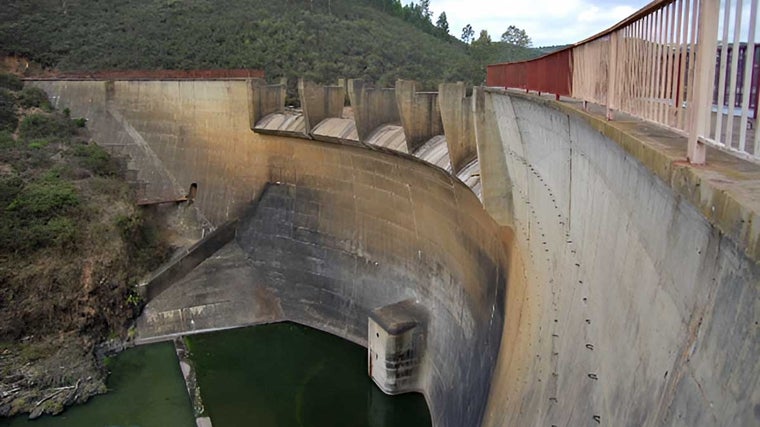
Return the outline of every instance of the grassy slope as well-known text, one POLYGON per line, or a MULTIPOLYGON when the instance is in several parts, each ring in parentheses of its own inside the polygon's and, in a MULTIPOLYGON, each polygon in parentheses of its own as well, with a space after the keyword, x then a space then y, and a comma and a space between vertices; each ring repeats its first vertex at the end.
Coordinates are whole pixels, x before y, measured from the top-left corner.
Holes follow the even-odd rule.
POLYGON ((133 312, 127 306, 130 279, 146 270, 134 271, 140 242, 133 239, 134 229, 142 224, 141 214, 135 209, 131 192, 123 178, 124 166, 88 139, 83 120, 73 120, 64 114, 50 109, 45 92, 28 87, 16 92, 0 89, 0 98, 15 104, 19 122, 5 120, 0 135, 0 284, 0 341, 15 340, 27 335, 77 331, 91 333, 97 338, 113 333, 122 334, 133 312))
POLYGON ((383 13, 361 0, 332 0, 329 12, 326 1, 315 0, 311 10, 309 1, 231 0, 100 0, 36 1, 10 0, 0 11, 0 49, 64 70, 243 68, 263 68, 269 77, 302 76, 321 82, 330 82, 339 77, 359 77, 389 85, 397 78, 417 79, 428 88, 439 82, 461 80, 475 84, 484 81, 485 63, 524 59, 537 55, 535 51, 496 43, 486 52, 479 52, 453 38, 444 40, 425 33, 400 19, 383 13))
POLYGON ((84 401, 91 395, 105 391, 103 370, 99 369, 92 353, 93 345, 111 337, 126 337, 127 328, 139 309, 140 302, 130 287, 139 277, 165 259, 169 248, 160 238, 155 225, 150 225, 133 203, 134 195, 123 178, 124 166, 90 141, 83 120, 73 120, 64 112, 53 111, 43 91, 28 87, 21 89, 19 81, 0 74, 0 356, 0 390, 9 391, 0 395, 0 417, 22 412, 60 412, 65 404, 84 401), (59 394, 40 405, 36 403, 55 392, 56 388, 75 385, 76 392, 59 394))

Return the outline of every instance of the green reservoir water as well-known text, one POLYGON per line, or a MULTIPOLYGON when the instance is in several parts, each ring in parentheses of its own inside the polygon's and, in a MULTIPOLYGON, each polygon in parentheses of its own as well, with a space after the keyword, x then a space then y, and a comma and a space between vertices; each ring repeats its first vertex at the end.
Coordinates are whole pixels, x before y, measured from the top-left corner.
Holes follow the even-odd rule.
POLYGON ((207 413, 216 427, 237 427, 244 426, 267 427, 391 427, 422 427, 431 425, 428 409, 421 394, 387 396, 376 387, 367 374, 366 349, 335 336, 303 326, 290 323, 281 323, 187 337, 207 413))
MULTIPOLYGON (((423 397, 418 394, 386 396, 373 384, 367 373, 366 349, 326 333, 292 323, 280 323, 186 337, 194 361, 205 407, 205 415, 210 416, 214 427, 386 427, 423 427, 431 425, 428 409, 423 397)), ((29 421, 24 417, 0 420, 0 427, 195 427, 192 411, 172 343, 161 343, 129 349, 113 359, 108 383, 109 393, 92 399, 87 404, 70 408, 58 416, 29 421)))
POLYGON ((111 372, 107 384, 110 393, 92 398, 87 404, 68 408, 58 416, 45 416, 31 422, 24 416, 11 419, 0 419, 0 426, 63 427, 124 427, 175 426, 190 427, 195 425, 192 409, 172 343, 160 343, 128 349, 114 358, 109 366, 111 372))

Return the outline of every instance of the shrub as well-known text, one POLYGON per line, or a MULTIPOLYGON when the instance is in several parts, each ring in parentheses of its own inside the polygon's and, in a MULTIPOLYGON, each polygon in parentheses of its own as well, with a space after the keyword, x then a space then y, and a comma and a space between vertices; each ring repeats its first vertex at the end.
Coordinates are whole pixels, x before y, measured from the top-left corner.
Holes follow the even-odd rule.
POLYGON ((77 233, 77 229, 71 218, 60 216, 56 216, 44 223, 32 228, 35 235, 33 236, 38 245, 51 246, 49 245, 65 246, 73 242, 77 233))
POLYGON ((23 254, 40 248, 55 246, 63 247, 75 241, 78 230, 76 226, 75 219, 78 214, 79 198, 73 186, 56 178, 48 177, 47 179, 29 184, 24 187, 21 180, 17 178, 0 181, 0 202, 6 205, 0 213, 0 246, 10 251, 23 254), (11 203, 6 204, 11 199, 11 203))
POLYGON ((51 218, 60 214, 64 214, 73 211, 79 204, 79 199, 75 188, 70 184, 51 177, 49 180, 32 183, 23 188, 15 199, 8 205, 7 210, 15 212, 25 218, 51 218))
POLYGON ((130 215, 119 215, 116 219, 116 226, 122 237, 125 241, 134 243, 136 240, 141 239, 141 231, 143 224, 143 217, 138 213, 130 215))
MULTIPOLYGON (((13 137, 10 131, 6 130, 0 130, 0 150, 11 148, 16 146, 16 142, 13 137)), ((4 158, 0 155, 0 159, 4 158)))
POLYGON ((11 176, 13 177, 0 178, 0 207, 4 208, 10 204, 17 196, 21 190, 23 186, 23 181, 17 176, 11 176))
POLYGON ((91 171, 96 175, 101 176, 120 176, 122 170, 121 163, 116 159, 112 157, 102 148, 95 144, 77 145, 74 150, 74 154, 79 160, 79 165, 91 171))
POLYGON ((64 216, 55 216, 49 219, 31 218, 24 220, 15 215, 3 220, 0 226, 0 244, 7 250, 19 253, 28 253, 37 249, 54 246, 67 246, 74 242, 77 236, 77 227, 72 219, 64 216))
POLYGON ((9 89, 7 90, 17 91, 23 89, 23 82, 16 76, 12 74, 4 73, 0 73, 0 88, 9 89))
POLYGON ((51 141, 48 139, 36 139, 34 140, 33 140, 28 143, 28 147, 32 149, 41 149, 47 146, 51 141))
POLYGON ((41 108, 46 111, 51 111, 52 109, 47 96, 46 92, 39 88, 35 87, 27 86, 20 93, 18 97, 18 103, 24 108, 29 108, 36 107, 41 108))
POLYGON ((108 194, 118 199, 128 199, 132 197, 128 184, 119 177, 104 177, 96 176, 88 181, 89 188, 95 193, 108 194))
POLYGON ((170 248, 160 237, 158 227, 151 221, 146 219, 140 211, 131 215, 122 215, 116 218, 116 225, 123 239, 127 245, 127 251, 130 263, 137 266, 141 266, 149 271, 156 268, 165 261, 170 252, 170 248))
POLYGON ((20 137, 26 140, 47 138, 52 137, 65 137, 75 134, 75 129, 70 121, 61 115, 31 114, 23 119, 19 127, 19 133, 20 137))
POLYGON ((0 130, 7 130, 12 132, 16 129, 18 122, 18 117, 16 113, 16 107, 15 98, 11 92, 0 88, 0 130))

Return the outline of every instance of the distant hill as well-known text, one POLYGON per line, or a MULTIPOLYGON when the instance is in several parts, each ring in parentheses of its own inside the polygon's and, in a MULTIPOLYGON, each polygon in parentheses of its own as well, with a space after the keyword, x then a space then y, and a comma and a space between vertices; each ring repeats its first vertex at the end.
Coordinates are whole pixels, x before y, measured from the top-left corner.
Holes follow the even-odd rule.
POLYGON ((333 82, 339 77, 356 77, 390 85, 398 78, 417 79, 428 89, 440 82, 461 80, 471 84, 481 84, 485 78, 485 64, 526 59, 540 55, 536 50, 496 42, 483 46, 469 46, 453 37, 427 30, 377 6, 377 0, 67 0, 6 0, 0 11, 0 53, 21 55, 45 66, 65 71, 88 71, 118 69, 262 68, 270 78, 302 76, 322 83, 333 82))
POLYGON ((573 45, 569 44, 566 44, 568 45, 561 45, 543 46, 535 48, 534 47, 534 51, 536 51, 542 55, 544 55, 557 51, 564 49, 573 45))

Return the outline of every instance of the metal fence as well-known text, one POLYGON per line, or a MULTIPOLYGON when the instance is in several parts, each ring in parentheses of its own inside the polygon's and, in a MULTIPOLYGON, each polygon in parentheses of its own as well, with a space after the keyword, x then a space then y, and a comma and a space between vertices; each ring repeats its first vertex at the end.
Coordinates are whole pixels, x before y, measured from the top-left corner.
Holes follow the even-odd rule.
POLYGON ((564 50, 530 61, 489 66, 487 83, 491 85, 553 93, 607 106, 607 119, 614 119, 615 112, 623 112, 670 128, 689 137, 687 156, 692 163, 704 163, 705 144, 711 144, 760 161, 759 133, 755 132, 757 117, 760 76, 760 45, 756 45, 758 0, 656 0, 611 28, 564 50))
MULTIPOLYGON (((725 95, 733 90, 735 93, 733 108, 740 108, 745 95, 743 91, 744 74, 740 71, 745 69, 748 55, 747 48, 747 43, 740 43, 739 50, 739 54, 737 63, 739 72, 736 75, 736 86, 731 90, 730 83, 730 79, 720 79, 721 74, 720 69, 722 61, 722 57, 725 56, 727 64, 732 64, 733 46, 728 44, 725 55, 720 47, 718 49, 716 63, 716 70, 713 94, 713 106, 721 105, 728 107, 730 100, 725 95), (722 85, 723 91, 718 90, 722 85)), ((752 118, 756 119, 758 115, 757 108, 758 100, 760 72, 760 45, 755 44, 754 62, 751 74, 749 101, 749 107, 752 113, 752 118)))
POLYGON ((760 46, 756 45, 757 29, 758 0, 745 1, 739 0, 724 0, 720 6, 717 18, 720 32, 717 36, 717 63, 710 73, 714 76, 711 80, 712 108, 708 115, 709 127, 704 129, 700 137, 715 144, 760 158, 760 133, 756 132, 757 119, 758 75, 760 71, 760 46))
POLYGON ((163 80, 226 79, 265 78, 264 71, 259 69, 201 69, 199 70, 122 70, 83 72, 56 73, 40 77, 35 77, 35 80, 130 80, 163 80))
POLYGON ((487 79, 487 86, 503 86, 537 91, 543 93, 549 93, 566 96, 571 95, 571 50, 563 50, 534 60, 513 63, 492 65, 488 66, 487 79))

